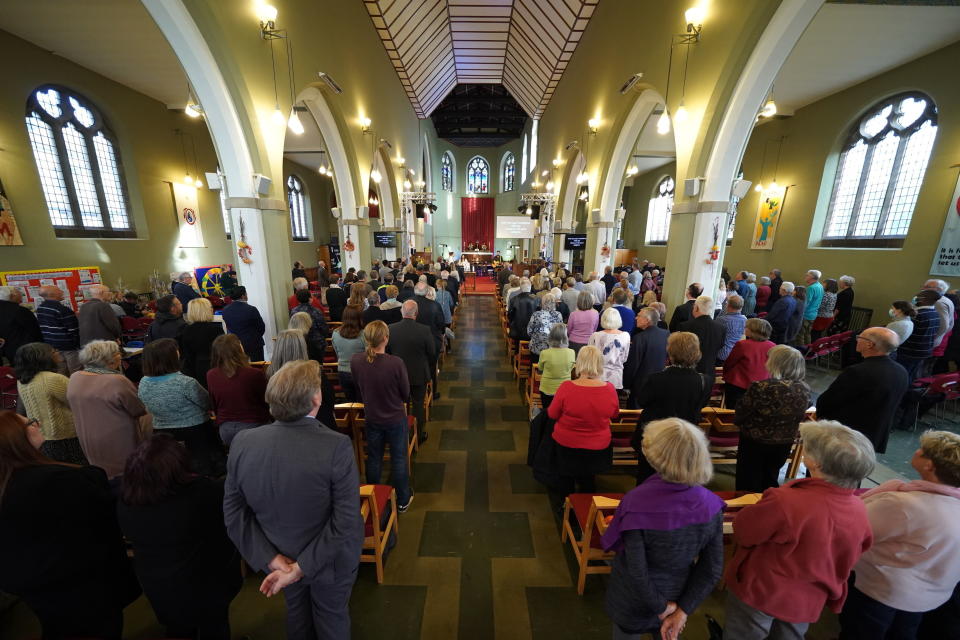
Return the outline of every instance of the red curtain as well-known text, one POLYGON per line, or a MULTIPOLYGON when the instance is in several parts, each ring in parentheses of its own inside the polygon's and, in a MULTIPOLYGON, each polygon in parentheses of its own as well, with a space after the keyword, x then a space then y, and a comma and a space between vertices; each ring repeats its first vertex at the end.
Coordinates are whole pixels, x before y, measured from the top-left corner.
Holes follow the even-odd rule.
POLYGON ((465 249, 472 243, 476 243, 478 247, 484 244, 487 246, 487 251, 493 251, 495 236, 495 217, 494 212, 495 198, 463 197, 461 201, 461 220, 463 248, 465 249))

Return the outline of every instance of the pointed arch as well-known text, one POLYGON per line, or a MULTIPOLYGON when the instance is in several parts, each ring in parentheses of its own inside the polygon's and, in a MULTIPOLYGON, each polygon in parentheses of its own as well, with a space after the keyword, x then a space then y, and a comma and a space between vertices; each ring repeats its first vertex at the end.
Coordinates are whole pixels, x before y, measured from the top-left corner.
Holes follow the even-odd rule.
POLYGON ((489 194, 489 189, 490 167, 489 163, 483 156, 475 155, 468 162, 466 168, 466 188, 469 193, 478 194, 489 194))
POLYGON ((516 163, 514 154, 510 151, 506 151, 501 160, 500 173, 500 191, 504 193, 513 191, 515 186, 516 163))

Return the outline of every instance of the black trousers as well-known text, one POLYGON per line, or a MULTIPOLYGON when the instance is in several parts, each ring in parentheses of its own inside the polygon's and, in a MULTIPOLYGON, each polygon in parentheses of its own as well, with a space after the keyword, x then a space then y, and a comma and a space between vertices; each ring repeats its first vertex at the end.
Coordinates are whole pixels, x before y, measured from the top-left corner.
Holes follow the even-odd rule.
POLYGON ((728 409, 734 410, 739 402, 746 393, 746 389, 727 383, 724 384, 725 401, 725 407, 728 409))
POLYGON ((424 404, 426 389, 426 384, 410 385, 410 396, 412 404, 413 414, 417 420, 418 434, 421 435, 426 432, 426 415, 424 404))
POLYGON ((199 425, 182 428, 156 429, 157 432, 168 434, 178 441, 182 442, 190 455, 193 471, 201 475, 218 476, 225 474, 225 457, 216 427, 209 422, 199 425))
POLYGON ((851 574, 848 583, 848 596, 839 618, 841 627, 840 640, 916 640, 918 629, 924 616, 923 612, 909 612, 897 610, 869 597, 855 587, 855 574, 851 574))
POLYGON ((738 449, 735 487, 737 491, 763 492, 766 488, 777 487, 779 471, 788 457, 792 447, 792 443, 784 444, 766 444, 755 441, 741 433, 738 449))

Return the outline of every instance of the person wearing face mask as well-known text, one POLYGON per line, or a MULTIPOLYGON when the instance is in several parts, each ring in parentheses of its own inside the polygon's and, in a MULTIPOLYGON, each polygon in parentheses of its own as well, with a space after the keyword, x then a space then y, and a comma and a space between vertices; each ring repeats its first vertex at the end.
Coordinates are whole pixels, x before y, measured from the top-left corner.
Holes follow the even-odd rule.
POLYGON ((898 335, 900 344, 903 344, 911 335, 914 328, 914 324, 913 320, 917 315, 916 309, 912 303, 907 301, 899 300, 892 303, 888 313, 891 320, 887 327, 898 335))

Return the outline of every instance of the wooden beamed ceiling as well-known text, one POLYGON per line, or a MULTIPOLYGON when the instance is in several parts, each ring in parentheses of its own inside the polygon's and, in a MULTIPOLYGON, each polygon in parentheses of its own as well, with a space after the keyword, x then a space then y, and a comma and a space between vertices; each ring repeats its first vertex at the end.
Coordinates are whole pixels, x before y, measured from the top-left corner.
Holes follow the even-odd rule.
POLYGON ((539 119, 548 103, 600 0, 362 0, 419 119, 429 117, 456 85, 502 84, 530 117, 539 119))
POLYGON ((438 136, 459 145, 472 146, 498 146, 521 135, 527 119, 526 113, 501 84, 460 84, 444 99, 431 115, 438 136))

